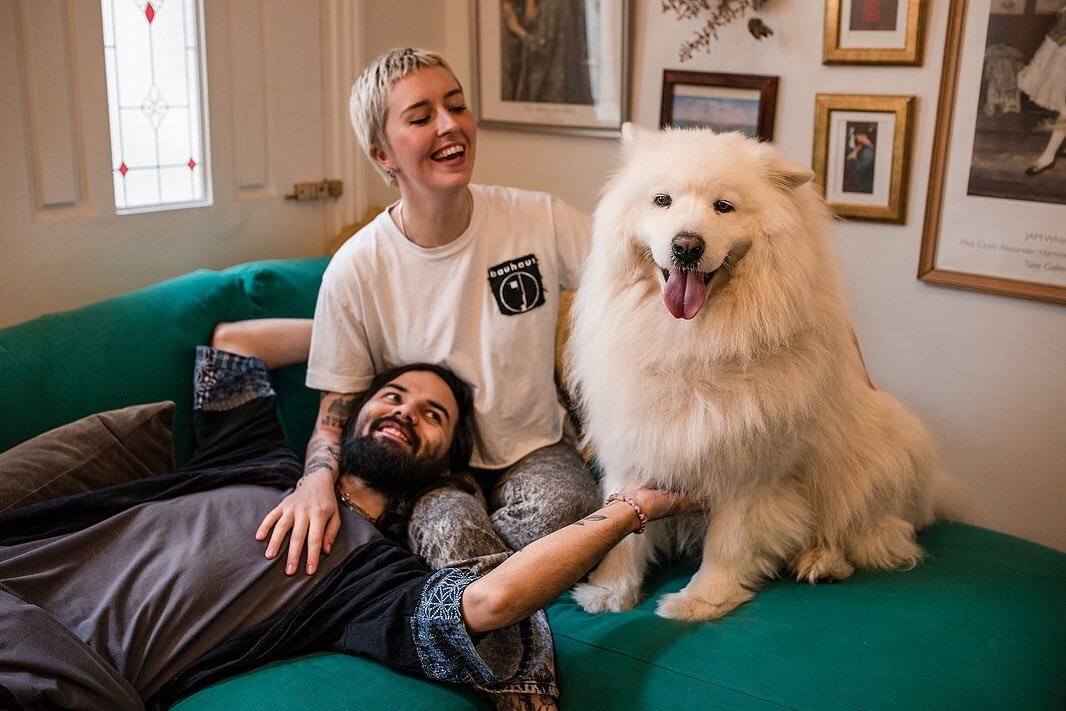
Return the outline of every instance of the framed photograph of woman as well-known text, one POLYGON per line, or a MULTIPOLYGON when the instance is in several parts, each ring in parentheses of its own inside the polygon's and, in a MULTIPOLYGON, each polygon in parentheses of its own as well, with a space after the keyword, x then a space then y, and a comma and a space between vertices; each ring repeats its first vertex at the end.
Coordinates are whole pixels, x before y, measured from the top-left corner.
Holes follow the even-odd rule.
POLYGON ((866 64, 921 65, 921 56, 923 11, 925 0, 826 0, 823 64, 866 64))
POLYGON ((709 128, 719 132, 738 131, 750 137, 771 142, 773 135, 776 95, 778 80, 777 76, 746 75, 670 70, 664 70, 660 117, 660 126, 709 128))
POLYGON ((478 0, 476 9, 477 103, 480 123, 484 126, 574 132, 596 135, 616 135, 627 116, 628 32, 629 0, 591 3, 584 0, 478 0))
POLYGON ((909 148, 914 96, 817 94, 816 99, 815 131, 813 157, 816 183, 822 188, 827 202, 836 214, 850 218, 898 223, 905 223, 909 158, 909 148))
POLYGON ((929 283, 1066 303, 1066 46, 1066 0, 973 0, 950 5, 918 277, 929 283))

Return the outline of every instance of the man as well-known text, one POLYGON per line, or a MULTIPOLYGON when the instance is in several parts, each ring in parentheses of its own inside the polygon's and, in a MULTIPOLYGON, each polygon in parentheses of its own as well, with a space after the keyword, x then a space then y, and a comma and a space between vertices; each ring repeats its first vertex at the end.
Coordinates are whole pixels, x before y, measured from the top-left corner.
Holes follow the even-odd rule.
POLYGON ((219 679, 276 659, 326 649, 364 654, 400 670, 440 680, 475 679, 475 685, 496 695, 519 693, 555 698, 549 647, 526 641, 547 633, 543 617, 530 616, 584 574, 613 545, 638 527, 638 519, 666 515, 678 502, 667 496, 639 489, 630 501, 605 507, 594 515, 532 545, 483 578, 461 568, 430 572, 422 561, 382 535, 374 523, 387 521, 412 491, 467 464, 474 436, 469 389, 449 371, 424 364, 395 369, 379 376, 359 403, 342 440, 343 477, 337 484, 345 525, 318 577, 279 575, 245 531, 285 495, 304 467, 285 444, 263 360, 203 347, 198 352, 194 396, 194 431, 198 450, 183 471, 33 506, 0 516, 0 674, 0 706, 132 709, 163 706, 219 679), (490 636, 518 654, 517 671, 502 679, 479 650, 490 636))

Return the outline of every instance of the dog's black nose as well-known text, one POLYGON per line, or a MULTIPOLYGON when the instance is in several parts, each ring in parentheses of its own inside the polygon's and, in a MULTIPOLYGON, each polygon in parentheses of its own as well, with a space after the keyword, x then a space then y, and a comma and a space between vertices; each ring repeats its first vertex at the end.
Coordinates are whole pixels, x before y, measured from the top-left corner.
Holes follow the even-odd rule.
POLYGON ((672 241, 672 255, 677 266, 684 269, 690 269, 696 266, 704 251, 705 247, 704 241, 700 235, 690 232, 681 232, 676 235, 672 241))

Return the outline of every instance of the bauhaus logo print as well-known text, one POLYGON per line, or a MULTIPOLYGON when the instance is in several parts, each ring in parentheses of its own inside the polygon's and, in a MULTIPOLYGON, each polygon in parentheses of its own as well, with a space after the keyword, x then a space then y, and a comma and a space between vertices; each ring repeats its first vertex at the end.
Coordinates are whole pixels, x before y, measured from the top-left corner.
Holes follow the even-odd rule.
POLYGON ((512 259, 492 267, 488 271, 489 284, 502 315, 516 315, 540 306, 545 303, 543 284, 536 256, 532 254, 512 259))

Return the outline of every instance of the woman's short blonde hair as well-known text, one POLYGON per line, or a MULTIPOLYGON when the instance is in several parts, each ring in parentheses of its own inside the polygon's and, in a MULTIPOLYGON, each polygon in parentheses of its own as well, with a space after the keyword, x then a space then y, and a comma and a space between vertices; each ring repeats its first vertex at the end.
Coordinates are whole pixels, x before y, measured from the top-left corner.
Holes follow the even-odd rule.
POLYGON ((439 66, 454 74, 450 67, 440 55, 432 51, 415 48, 398 48, 389 51, 371 62, 353 84, 350 99, 350 115, 354 131, 361 146, 373 165, 383 177, 386 183, 393 186, 398 185, 395 174, 381 166, 371 155, 371 147, 375 145, 382 148, 388 147, 385 129, 390 88, 398 81, 424 68, 439 66))

